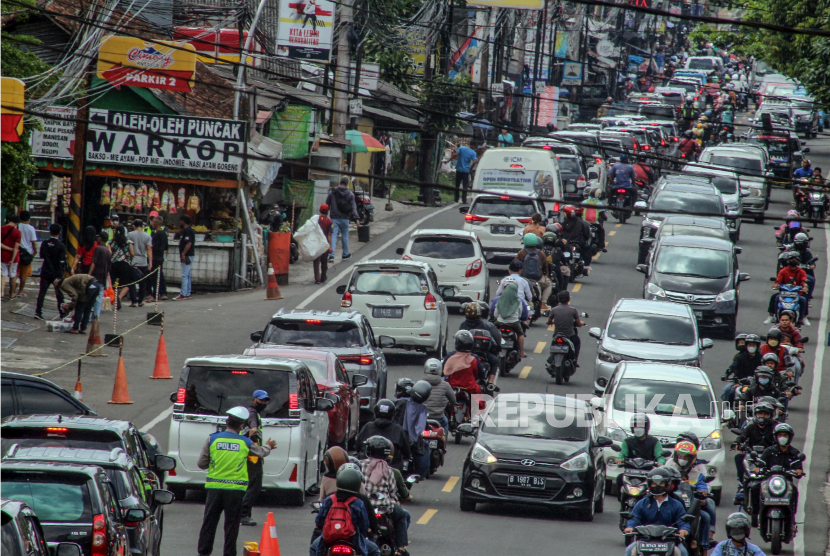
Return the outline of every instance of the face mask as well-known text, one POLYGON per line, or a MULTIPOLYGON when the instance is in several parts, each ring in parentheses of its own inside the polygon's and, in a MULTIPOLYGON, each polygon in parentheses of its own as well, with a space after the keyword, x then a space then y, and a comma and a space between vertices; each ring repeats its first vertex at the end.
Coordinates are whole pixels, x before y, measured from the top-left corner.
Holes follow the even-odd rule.
POLYGON ((770 379, 766 378, 758 378, 758 383, 761 385, 767 385, 770 381, 770 379))
POLYGON ((788 264, 791 267, 796 267, 798 263, 795 261, 789 261, 788 264))
POLYGON ((776 347, 779 345, 779 341, 776 339, 769 339, 767 343, 768 343, 768 345, 772 347, 776 347))
POLYGON ((639 427, 635 427, 633 431, 635 436, 639 438, 639 437, 643 437, 645 434, 645 428, 639 427))
POLYGON ((753 354, 757 351, 757 347, 755 346, 749 346, 745 349, 751 354, 753 354))
POLYGON ((740 351, 744 351, 748 348, 745 346, 747 345, 741 344, 737 346, 737 350, 740 351))
POLYGON ((731 540, 739 542, 743 542, 746 537, 746 534, 742 531, 738 532, 734 532, 731 536, 731 540))
POLYGON ((786 436, 781 436, 777 438, 777 439, 779 446, 786 446, 789 442, 789 438, 786 436))
POLYGON ((678 461, 679 466, 683 467, 684 468, 690 465, 691 464, 691 460, 684 458, 679 458, 678 461))

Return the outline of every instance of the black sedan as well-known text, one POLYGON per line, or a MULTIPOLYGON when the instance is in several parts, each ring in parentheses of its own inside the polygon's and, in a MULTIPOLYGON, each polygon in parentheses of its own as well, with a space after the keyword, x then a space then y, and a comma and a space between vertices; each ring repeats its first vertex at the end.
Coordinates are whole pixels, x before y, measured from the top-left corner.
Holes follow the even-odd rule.
POLYGON ((518 394, 508 393, 497 396, 483 416, 473 445, 465 461, 460 498, 461 511, 474 511, 478 503, 511 504, 517 503, 576 510, 579 520, 592 521, 595 513, 603 511, 606 468, 601 449, 612 444, 611 439, 597 434, 590 407, 584 401, 547 394, 518 394))

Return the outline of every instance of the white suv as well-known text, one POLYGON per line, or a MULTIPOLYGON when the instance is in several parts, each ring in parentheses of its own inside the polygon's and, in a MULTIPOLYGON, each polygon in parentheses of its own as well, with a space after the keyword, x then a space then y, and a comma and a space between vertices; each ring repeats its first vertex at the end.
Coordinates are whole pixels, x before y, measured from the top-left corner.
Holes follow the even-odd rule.
MULTIPOLYGON (((496 257, 512 260, 518 251, 522 249, 521 241, 523 229, 531 222, 531 217, 535 212, 545 216, 545 206, 542 201, 533 197, 482 194, 475 197, 470 207, 459 207, 460 212, 465 215, 465 224, 463 229, 477 235, 485 251, 493 252, 496 257)), ((554 203, 553 212, 559 212, 559 203, 554 203)))
POLYGON ((446 304, 439 292, 438 279, 430 265, 424 262, 400 260, 373 260, 355 264, 348 285, 337 286, 336 292, 342 295, 341 306, 365 314, 376 336, 387 336, 394 340, 394 345, 382 345, 382 347, 400 347, 408 350, 415 349, 426 352, 428 356, 443 359, 448 337, 448 313, 446 304))
POLYGON ((486 257, 476 235, 468 231, 445 229, 419 229, 412 234, 405 248, 398 248, 396 252, 405 260, 419 261, 429 264, 437 275, 439 290, 444 300, 463 303, 471 301, 480 301, 489 302, 489 273, 486 263, 486 257))

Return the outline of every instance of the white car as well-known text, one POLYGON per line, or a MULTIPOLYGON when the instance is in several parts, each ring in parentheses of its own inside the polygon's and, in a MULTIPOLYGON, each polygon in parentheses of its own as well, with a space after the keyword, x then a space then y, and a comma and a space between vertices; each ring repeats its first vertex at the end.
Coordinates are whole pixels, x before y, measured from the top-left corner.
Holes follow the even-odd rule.
POLYGON ((394 345, 382 345, 382 347, 399 347, 409 350, 415 349, 426 353, 430 357, 441 359, 445 356, 448 337, 448 312, 446 304, 441 295, 436 274, 428 263, 411 260, 373 260, 355 264, 348 284, 338 286, 336 292, 342 295, 341 306, 364 314, 369 321, 376 336, 387 336, 394 340, 394 345))
POLYGON ((467 231, 448 229, 418 229, 411 235, 405 248, 397 248, 397 253, 405 260, 419 261, 429 264, 436 274, 440 292, 444 300, 463 303, 474 301, 483 301, 489 303, 489 273, 486 263, 486 257, 482 247, 475 234, 467 231))
MULTIPOLYGON (((714 479, 709 485, 715 503, 720 504, 726 458, 721 435, 721 419, 713 388, 706 374, 697 367, 651 362, 625 361, 618 364, 601 397, 592 398, 590 403, 599 413, 597 417, 602 423, 598 430, 599 434, 610 437, 617 446, 631 434, 630 421, 636 413, 643 412, 648 415, 650 422, 649 434, 657 438, 665 450, 673 450, 678 434, 691 431, 697 435, 701 443, 697 458, 706 461, 707 474, 714 479)), ((616 480, 623 468, 616 463, 619 453, 607 451, 607 492, 614 492, 616 480)))
POLYGON ((175 395, 169 437, 169 455, 177 461, 176 472, 168 476, 166 486, 182 500, 186 489, 203 489, 208 471, 198 468, 197 461, 209 434, 226 429, 227 410, 237 406, 249 407, 254 390, 263 389, 269 394, 270 400, 262 415, 263 438, 276 440, 277 446, 264 461, 263 488, 290 491, 292 505, 303 505, 306 489, 320 482, 320 466, 326 446, 329 419, 327 411, 334 407, 333 401, 319 397, 317 385, 311 372, 304 363, 294 359, 263 356, 228 355, 190 358, 185 361, 175 395))
POLYGON ((743 198, 750 195, 751 191, 741 186, 740 178, 735 172, 727 168, 716 168, 711 165, 707 165, 695 163, 685 164, 681 171, 683 175, 699 175, 710 177, 713 184, 720 194, 727 211, 727 215, 735 217, 727 219, 727 224, 734 233, 734 241, 739 241, 743 211, 743 198))
MULTIPOLYGON (((521 241, 523 230, 529 224, 534 213, 545 215, 545 204, 537 198, 514 195, 495 195, 484 194, 476 196, 470 207, 459 207, 460 212, 465 215, 465 224, 463 229, 476 235, 485 251, 494 253, 495 257, 510 262, 523 247, 521 241)), ((553 211, 559 213, 559 203, 554 203, 553 211)))

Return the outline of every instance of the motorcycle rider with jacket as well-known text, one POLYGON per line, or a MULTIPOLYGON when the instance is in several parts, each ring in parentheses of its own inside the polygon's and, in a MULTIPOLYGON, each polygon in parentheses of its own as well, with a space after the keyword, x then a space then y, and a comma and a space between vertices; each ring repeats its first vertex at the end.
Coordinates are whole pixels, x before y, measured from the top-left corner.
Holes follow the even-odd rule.
POLYGON ((393 524, 394 541, 398 554, 409 556, 406 548, 408 544, 408 529, 410 522, 410 513, 402 508, 398 501, 400 495, 392 468, 388 465, 387 460, 393 448, 391 442, 383 437, 376 436, 369 438, 366 442, 366 459, 361 461, 361 470, 364 476, 364 485, 366 492, 370 497, 374 493, 379 493, 385 495, 383 499, 373 504, 380 513, 388 513, 393 524))
POLYGON ((776 414, 776 410, 771 404, 762 401, 756 404, 753 409, 755 415, 748 420, 742 431, 740 436, 736 439, 735 444, 739 447, 738 452, 734 458, 739 482, 743 484, 744 474, 744 452, 743 447, 752 448, 755 446, 763 446, 768 447, 774 444, 773 428, 779 423, 774 417, 776 414))
MULTIPOLYGON (((776 291, 779 285, 791 284, 802 287, 802 295, 799 295, 799 313, 801 320, 796 326, 806 325, 810 327, 810 323, 807 318, 808 308, 806 293, 808 290, 806 272, 799 267, 802 258, 798 252, 792 251, 789 255, 787 262, 787 266, 780 270, 772 287, 776 291)), ((774 322, 774 316, 778 304, 779 294, 777 291, 771 296, 768 308, 769 317, 764 322, 764 324, 770 324, 774 322)))
POLYGON ((581 344, 577 329, 586 324, 580 320, 578 311, 569 305, 570 301, 570 292, 567 290, 561 290, 558 295, 558 304, 550 310, 549 316, 547 322, 548 326, 554 324, 556 333, 564 335, 568 338, 573 345, 574 349, 574 363, 575 367, 579 367, 578 360, 581 344))
MULTIPOLYGON (((791 445, 794 435, 794 430, 788 423, 779 423, 774 428, 773 434, 776 442, 764 450, 759 459, 760 466, 753 469, 753 473, 759 473, 762 467, 768 470, 776 466, 780 466, 787 470, 794 470, 799 478, 803 473, 802 461, 800 458, 801 452, 791 445)), ((792 496, 793 514, 797 512, 798 492, 797 485, 793 482, 794 491, 792 496)), ((758 492, 753 492, 754 499, 753 508, 758 508, 758 492)), ((755 512, 752 517, 752 526, 757 527, 758 516, 755 512)))
MULTIPOLYGON (((523 236, 523 242, 524 248, 517 253, 515 260, 521 261, 523 265, 520 274, 523 278, 533 280, 539 284, 541 291, 540 305, 546 305, 552 287, 549 275, 549 269, 546 255, 538 248, 541 242, 540 238, 535 234, 527 234, 523 236)), ((533 307, 532 302, 528 308, 533 307)))
POLYGON ((751 526, 749 516, 741 512, 736 512, 729 515, 726 521, 726 532, 728 539, 722 541, 715 546, 710 556, 765 556, 764 552, 757 546, 747 541, 751 531, 751 526))
MULTIPOLYGON (((662 466, 665 462, 665 458, 662 454, 663 450, 663 446, 657 438, 648 434, 650 426, 650 421, 648 417, 645 413, 637 413, 632 418, 630 424, 633 436, 628 436, 621 444, 616 462, 619 466, 624 464, 625 459, 641 458, 648 461, 653 461, 662 466)), ((622 484, 623 473, 620 473, 616 479, 618 492, 622 484)))
POLYGON ((455 335, 455 351, 448 355, 443 364, 443 375, 451 387, 467 391, 472 395, 480 395, 481 391, 478 384, 479 372, 478 360, 475 355, 471 353, 474 343, 473 334, 466 330, 459 330, 455 335))
POLYGON ((372 437, 381 436, 387 439, 394 447, 394 455, 390 465, 403 472, 403 463, 411 459, 410 443, 406 433, 402 427, 393 421, 396 411, 396 406, 394 402, 388 399, 380 399, 374 407, 375 420, 367 423, 362 427, 356 440, 356 449, 358 454, 362 453, 365 442, 372 437))
POLYGON ((701 152, 701 148, 699 144, 695 139, 694 134, 691 130, 686 130, 683 135, 683 138, 680 142, 679 148, 680 152, 684 154, 687 161, 697 161, 697 156, 701 152))
MULTIPOLYGON (((688 535, 691 526, 681 519, 686 514, 684 504, 669 495, 672 472, 661 467, 649 472, 647 480, 649 494, 640 500, 633 508, 624 533, 631 534, 635 532, 635 528, 642 525, 662 525, 678 529, 678 535, 682 538, 688 535)), ((681 544, 676 544, 675 553, 684 556, 688 556, 688 550, 681 544)), ((631 556, 637 544, 632 542, 626 549, 625 556, 631 556)))
POLYGON ((578 246, 581 252, 585 253, 590 246, 590 227, 583 225, 584 220, 577 214, 577 209, 571 205, 566 205, 562 211, 566 216, 562 224, 563 229, 561 237, 565 239, 569 244, 578 246))
MULTIPOLYGON (((680 474, 682 480, 691 483, 697 492, 705 493, 706 499, 701 502, 701 515, 699 535, 698 541, 705 552, 709 548, 711 539, 714 535, 716 522, 716 510, 714 501, 709 496, 709 487, 705 480, 707 473, 705 466, 697 462, 697 452, 700 444, 691 440, 679 438, 671 459, 666 462, 666 466, 676 469, 680 474)), ((694 437, 697 441, 697 436, 692 433, 685 433, 685 435, 694 437)))
POLYGON ((612 166, 608 174, 610 179, 609 188, 627 189, 628 193, 631 208, 638 199, 636 184, 636 174, 634 168, 628 163, 629 158, 627 153, 622 153, 619 157, 619 162, 612 166))
MULTIPOLYGON (((800 254, 802 262, 806 264, 813 260, 814 257, 809 248, 810 239, 808 235, 802 232, 795 235, 792 248, 800 254)), ((811 263, 805 270, 808 287, 807 292, 807 296, 808 304, 811 299, 814 290, 816 281, 815 274, 816 263, 811 263)))
POLYGON ((493 347, 486 355, 490 368, 488 376, 488 381, 493 383, 499 368, 499 355, 501 348, 502 336, 500 331, 497 326, 482 317, 482 310, 485 306, 489 315, 489 308, 483 303, 472 301, 464 305, 464 311, 465 321, 460 325, 459 330, 466 330, 471 331, 477 329, 482 329, 487 331, 493 339, 493 347))
POLYGON ((456 398, 455 393, 449 383, 444 380, 442 374, 443 364, 439 359, 431 358, 426 361, 424 365, 424 375, 423 379, 432 386, 432 392, 427 400, 423 402, 428 411, 427 418, 438 421, 444 429, 445 433, 449 430, 449 423, 445 411, 448 405, 454 407, 456 403, 456 398))
MULTIPOLYGON (((754 334, 747 334, 744 338, 744 344, 734 358, 726 372, 728 377, 730 375, 737 380, 752 377, 756 368, 762 364, 759 348, 761 341, 759 336, 754 334)), ((723 390, 721 398, 723 401, 734 402, 736 385, 732 383, 727 383, 723 390)))
MULTIPOLYGON (((503 292, 507 284, 512 282, 517 284, 519 297, 524 299, 529 309, 533 306, 533 295, 529 283, 520 275, 523 268, 523 261, 515 259, 508 265, 508 275, 500 281, 494 297, 500 296, 503 292)), ((486 303, 482 305, 486 308, 486 303)), ((487 310, 489 315, 489 306, 487 310)))

